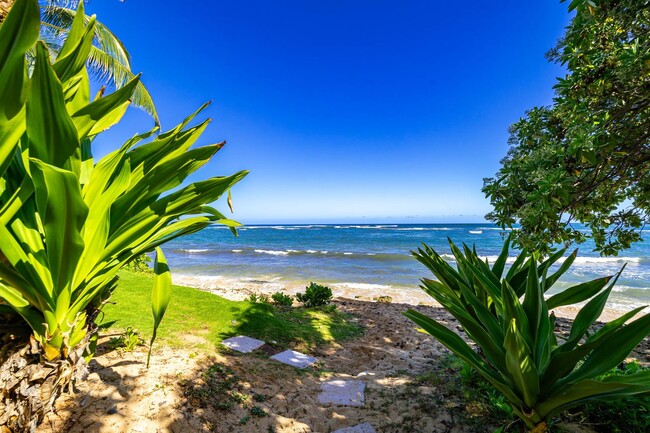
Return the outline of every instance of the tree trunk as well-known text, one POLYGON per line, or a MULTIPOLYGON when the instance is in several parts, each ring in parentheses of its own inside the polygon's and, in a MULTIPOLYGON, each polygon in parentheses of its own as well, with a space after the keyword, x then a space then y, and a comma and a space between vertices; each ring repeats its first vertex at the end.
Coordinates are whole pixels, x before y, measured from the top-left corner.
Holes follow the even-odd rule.
POLYGON ((87 367, 82 355, 86 344, 82 344, 66 358, 50 362, 42 360, 38 345, 31 335, 31 330, 14 328, 12 332, 0 333, 0 433, 14 433, 33 432, 46 414, 52 411, 55 400, 64 391, 65 387, 71 387, 74 380, 81 379, 87 374, 87 367))
POLYGON ((544 420, 534 426, 530 431, 532 433, 547 433, 548 431, 548 425, 546 421, 544 420))
POLYGON ((5 18, 12 6, 14 2, 14 0, 0 0, 0 24, 3 22, 5 18))

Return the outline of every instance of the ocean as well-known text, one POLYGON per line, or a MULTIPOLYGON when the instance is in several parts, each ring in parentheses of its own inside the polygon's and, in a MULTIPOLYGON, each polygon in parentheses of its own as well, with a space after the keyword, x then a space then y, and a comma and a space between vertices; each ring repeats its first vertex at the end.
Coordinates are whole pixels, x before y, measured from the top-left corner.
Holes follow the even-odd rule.
MULTIPOLYGON (((168 243, 164 248, 173 276, 201 277, 204 281, 212 279, 218 284, 241 288, 263 287, 268 291, 302 288, 312 281, 331 286, 335 292, 367 293, 368 297, 398 294, 420 298, 422 292, 418 288, 420 277, 432 277, 428 270, 413 258, 410 252, 425 243, 453 262, 447 238, 451 238, 458 246, 463 243, 476 246, 478 253, 492 261, 501 252, 504 232, 496 226, 484 224, 425 224, 253 225, 240 228, 238 237, 233 236, 227 228, 219 226, 210 227, 200 232, 168 243)), ((577 283, 617 273, 626 262, 627 266, 613 291, 608 307, 620 310, 628 310, 636 306, 650 304, 650 243, 639 242, 616 257, 601 257, 593 251, 593 245, 588 242, 578 246, 578 257, 571 268, 556 286, 556 291, 577 283)), ((518 251, 512 250, 510 255, 514 257, 518 251)))

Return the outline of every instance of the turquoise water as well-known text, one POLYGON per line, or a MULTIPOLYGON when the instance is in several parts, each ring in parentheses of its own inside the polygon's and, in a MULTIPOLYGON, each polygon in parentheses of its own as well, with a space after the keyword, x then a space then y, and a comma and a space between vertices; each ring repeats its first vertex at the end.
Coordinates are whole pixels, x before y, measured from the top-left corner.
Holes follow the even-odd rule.
MULTIPOLYGON (((225 227, 212 227, 195 234, 167 244, 165 251, 174 275, 218 277, 231 282, 271 283, 276 287, 303 285, 311 281, 329 284, 337 284, 363 291, 415 290, 421 277, 429 276, 427 270, 411 256, 410 251, 425 243, 447 258, 452 259, 447 240, 448 236, 457 244, 475 244, 479 254, 493 260, 501 250, 504 232, 488 224, 343 224, 339 225, 263 225, 245 227, 239 230, 239 237, 235 237, 225 227)), ((622 252, 620 257, 604 258, 593 252, 593 245, 587 243, 579 246, 578 260, 557 286, 561 287, 618 272, 624 263, 628 264, 611 297, 610 307, 625 309, 650 303, 650 243, 638 242, 632 249, 622 252)))

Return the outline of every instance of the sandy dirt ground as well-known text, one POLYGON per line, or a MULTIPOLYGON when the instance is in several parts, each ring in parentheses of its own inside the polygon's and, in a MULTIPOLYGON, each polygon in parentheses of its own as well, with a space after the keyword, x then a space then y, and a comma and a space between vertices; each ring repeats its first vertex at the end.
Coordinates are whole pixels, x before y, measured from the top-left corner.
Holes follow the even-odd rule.
MULTIPOLYGON (((405 432, 490 432, 499 427, 468 421, 468 409, 451 388, 458 373, 445 364, 448 354, 445 348, 429 336, 418 331, 401 313, 411 307, 456 327, 454 320, 444 310, 430 306, 417 306, 336 299, 337 308, 354 316, 364 329, 363 335, 339 344, 319 347, 308 354, 320 360, 315 366, 301 371, 268 358, 285 348, 266 346, 250 354, 241 354, 222 347, 213 353, 184 352, 161 348, 154 350, 150 369, 145 369, 146 351, 142 349, 125 353, 108 349, 106 344, 101 345, 98 355, 91 363, 87 380, 77 384, 75 395, 66 395, 59 401, 56 412, 50 415, 39 428, 40 433, 67 432, 135 433, 174 432, 257 432, 326 433, 368 422, 380 433, 405 432), (365 381, 365 404, 362 408, 319 404, 320 384, 326 380, 349 378, 365 381)), ((647 341, 633 355, 644 362, 650 363, 650 350, 647 341)))

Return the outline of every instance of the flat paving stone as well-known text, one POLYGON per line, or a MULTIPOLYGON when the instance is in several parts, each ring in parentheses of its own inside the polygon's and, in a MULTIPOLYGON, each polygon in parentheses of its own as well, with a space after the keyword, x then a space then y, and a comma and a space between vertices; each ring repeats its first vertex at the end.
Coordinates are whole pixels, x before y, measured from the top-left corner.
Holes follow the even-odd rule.
POLYGON ((222 341, 222 344, 231 349, 240 352, 245 353, 249 353, 255 350, 265 344, 265 342, 260 340, 245 336, 237 336, 222 341))
POLYGON ((358 380, 347 380, 337 379, 321 383, 321 392, 318 396, 319 402, 323 404, 330 404, 350 406, 364 406, 364 400, 365 382, 358 380))
POLYGON ((296 367, 296 368, 303 369, 317 362, 317 359, 301 353, 291 350, 287 350, 270 357, 273 359, 286 364, 296 367))
POLYGON ((376 433, 375 429, 368 423, 364 423, 353 427, 350 427, 337 430, 332 433, 376 433))

